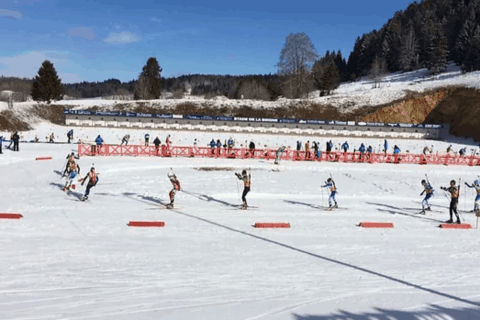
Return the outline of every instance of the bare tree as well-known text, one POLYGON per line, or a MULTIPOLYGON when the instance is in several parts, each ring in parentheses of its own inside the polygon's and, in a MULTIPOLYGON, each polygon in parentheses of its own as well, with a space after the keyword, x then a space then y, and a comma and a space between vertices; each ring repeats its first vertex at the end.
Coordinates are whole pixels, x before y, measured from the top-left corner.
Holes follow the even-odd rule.
POLYGON ((287 76, 283 84, 284 88, 283 93, 285 97, 297 98, 305 96, 312 88, 312 78, 310 72, 311 67, 319 56, 316 52, 313 44, 310 38, 303 31, 302 33, 290 34, 286 37, 285 45, 282 49, 280 56, 280 61, 277 63, 278 73, 287 76))
POLYGON ((135 87, 135 93, 134 98, 137 100, 144 100, 149 99, 149 92, 148 79, 142 75, 140 75, 135 87))
POLYGON ((376 56, 372 64, 369 74, 369 78, 373 80, 374 84, 373 88, 377 88, 377 84, 379 89, 380 88, 381 78, 385 75, 386 71, 386 61, 384 57, 380 57, 376 56))

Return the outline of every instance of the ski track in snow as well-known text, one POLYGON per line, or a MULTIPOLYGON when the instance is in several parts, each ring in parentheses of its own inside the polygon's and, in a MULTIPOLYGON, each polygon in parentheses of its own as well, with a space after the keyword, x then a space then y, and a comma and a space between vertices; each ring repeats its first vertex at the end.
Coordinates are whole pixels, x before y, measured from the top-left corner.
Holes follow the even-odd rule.
MULTIPOLYGON (((448 200, 439 192, 431 201, 433 211, 424 216, 414 212, 421 209, 420 182, 426 173, 436 190, 451 179, 474 180, 478 169, 465 166, 459 167, 377 164, 307 163, 283 161, 275 173, 269 161, 216 159, 105 157, 79 159, 84 175, 93 161, 102 180, 92 189, 89 203, 74 201, 85 189, 80 185, 70 194, 60 190, 64 182, 55 171, 63 170, 65 158, 73 146, 21 144, 21 152, 14 153, 6 149, 0 159, 1 195, 2 212, 19 212, 25 216, 20 220, 0 220, 0 269, 5 271, 0 276, 0 319, 263 319, 295 319, 294 314, 309 314, 327 317, 343 309, 359 315, 367 313, 384 317, 378 309, 428 313, 432 305, 448 306, 466 316, 475 317, 480 309, 480 272, 478 268, 478 230, 440 230, 437 225, 448 218, 448 200), (232 171, 197 171, 200 166, 211 167, 252 168, 252 190, 247 196, 249 205, 260 207, 253 210, 229 210, 239 204, 242 188, 232 171), (181 209, 165 210, 148 210, 167 203, 171 185, 165 175, 172 166, 186 192, 178 192, 175 202, 181 209), (324 211, 329 193, 319 188, 331 173, 339 190, 336 201, 347 210, 324 211), (364 230, 357 226, 360 221, 390 221, 395 223, 395 229, 364 230), (166 222, 166 228, 130 228, 125 225, 131 220, 160 220, 166 222), (261 221, 291 222, 291 229, 256 230, 251 225, 261 221), (40 154, 52 155, 54 160, 41 162, 32 160, 40 154)), ((474 190, 467 189, 466 206, 461 192, 460 209, 473 207, 474 190)), ((475 215, 462 212, 467 223, 475 224, 475 215)), ((447 311, 430 315, 448 317, 447 311)))

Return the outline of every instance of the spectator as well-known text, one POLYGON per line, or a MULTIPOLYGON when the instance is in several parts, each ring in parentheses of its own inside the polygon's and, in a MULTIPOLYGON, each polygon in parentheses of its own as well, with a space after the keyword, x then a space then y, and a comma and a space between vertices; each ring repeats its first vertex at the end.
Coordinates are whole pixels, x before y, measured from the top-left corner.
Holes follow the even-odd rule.
POLYGON ((70 141, 73 140, 73 129, 72 129, 67 133, 68 143, 72 142, 70 141))
POLYGON ((39 140, 36 134, 35 137, 33 141, 35 143, 37 143, 39 140))
POLYGON ((394 153, 395 155, 400 154, 401 150, 400 149, 396 144, 394 147, 394 153))
POLYGON ((312 144, 313 144, 314 154, 316 158, 318 158, 317 154, 318 154, 319 147, 317 142, 313 141, 312 144))
POLYGON ((451 153, 449 152, 454 152, 452 146, 453 145, 449 145, 449 146, 446 151, 448 155, 449 154, 451 153))
POLYGON ((197 147, 198 143, 197 139, 195 137, 194 141, 193 145, 195 146, 193 147, 197 147))
POLYGON ((147 132, 147 134, 145 134, 145 146, 148 146, 149 144, 149 140, 150 136, 147 132))
POLYGON ((297 157, 300 157, 299 153, 300 151, 302 146, 301 141, 297 141, 297 148, 296 146, 297 153, 297 157))
POLYGON ((102 146, 104 141, 101 137, 99 134, 95 140, 96 146, 93 146, 93 152, 96 153, 100 151, 101 147, 102 146))
POLYGON ((374 152, 373 151, 373 149, 371 145, 369 145, 368 149, 367 147, 367 152, 370 153, 374 152))
POLYGON ((171 137, 170 139, 171 135, 168 135, 166 139, 166 144, 167 148, 172 144, 171 137))
POLYGON ((359 150, 361 153, 365 153, 366 149, 365 150, 365 145, 362 143, 359 149, 359 150))
POLYGON ((161 143, 160 138, 159 140, 158 135, 153 142, 154 143, 157 155, 159 154, 159 147, 161 143))
POLYGON ((249 145, 250 152, 252 156, 254 156, 255 148, 255 144, 252 140, 249 145))
POLYGON ((19 142, 20 136, 19 138, 18 132, 15 132, 13 136, 13 151, 17 151, 18 153, 19 149, 19 142))
POLYGON ((384 141, 384 152, 387 153, 388 147, 388 143, 386 139, 384 141))
POLYGON ((308 140, 305 145, 305 150, 306 152, 305 157, 306 159, 310 158, 310 144, 309 140, 308 140))
POLYGON ((49 143, 54 143, 54 133, 51 133, 49 140, 49 143))
POLYGON ((220 139, 217 139, 216 145, 217 149, 217 155, 219 156, 220 154, 222 145, 220 139))
POLYGON ((465 147, 459 150, 460 157, 461 156, 465 156, 466 152, 466 147, 465 147))
POLYGON ((341 148, 345 151, 343 152, 347 152, 349 148, 349 146, 346 140, 342 145, 342 146, 341 148))
POLYGON ((122 138, 121 144, 122 146, 124 142, 127 146, 130 138, 130 136, 131 135, 127 134, 122 138))
POLYGON ((359 149, 360 154, 361 152, 359 159, 362 160, 364 159, 364 154, 366 150, 365 147, 366 146, 362 143, 359 149))
POLYGON ((331 140, 327 142, 326 145, 326 151, 328 155, 332 150, 333 146, 333 145, 332 141, 331 140))
POLYGON ((3 136, 0 136, 0 154, 4 153, 2 151, 3 136))
POLYGON ((228 141, 228 153, 230 154, 232 150, 232 149, 234 146, 234 142, 231 136, 228 141))
POLYGON ((212 141, 210 142, 211 152, 213 156, 214 154, 214 150, 216 149, 214 149, 216 145, 215 141, 214 140, 213 138, 212 141))

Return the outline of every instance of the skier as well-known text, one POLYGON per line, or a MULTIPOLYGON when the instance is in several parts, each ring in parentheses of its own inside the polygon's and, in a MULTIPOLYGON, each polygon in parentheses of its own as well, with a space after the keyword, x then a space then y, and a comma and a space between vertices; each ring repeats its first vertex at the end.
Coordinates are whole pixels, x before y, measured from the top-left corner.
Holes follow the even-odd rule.
MULTIPOLYGON (((64 170, 63 175, 64 177, 68 174, 70 173, 70 168, 71 170, 72 163, 75 164, 75 159, 79 159, 79 158, 77 155, 76 157, 73 151, 70 155, 69 153, 66 158, 67 160, 66 166, 64 170)), ((78 173, 80 173, 80 170, 78 166, 78 173)))
POLYGON ((460 185, 456 186, 455 184, 456 184, 455 180, 451 180, 450 183, 450 187, 446 188, 445 187, 441 187, 442 190, 450 192, 451 196, 451 199, 449 211, 450 215, 450 219, 445 222, 448 223, 453 223, 453 213, 455 213, 457 219, 456 223, 459 224, 461 223, 460 220, 457 210, 458 203, 460 190, 460 185))
POLYGON ((285 146, 281 146, 278 150, 277 148, 276 154, 276 158, 274 164, 279 164, 279 162, 285 150, 285 146))
POLYGON ((70 188, 75 189, 74 179, 77 178, 79 169, 76 168, 76 167, 71 170, 64 187, 63 190, 64 191, 70 190, 70 188))
POLYGON ((474 208, 473 212, 477 213, 478 214, 480 207, 479 209, 479 205, 478 201, 480 200, 480 182, 479 180, 475 180, 472 185, 470 185, 466 182, 464 184, 470 188, 475 188, 476 192, 476 196, 474 201, 474 208))
POLYGON ((239 180, 242 180, 244 184, 244 189, 242 195, 242 199, 243 203, 241 207, 241 209, 247 209, 248 206, 246 200, 246 196, 250 190, 251 182, 251 176, 249 173, 248 176, 246 170, 243 170, 241 174, 239 173, 235 173, 235 174, 239 180))
POLYGON ((337 193, 337 191, 335 183, 332 178, 328 178, 326 183, 322 188, 327 187, 325 188, 330 188, 330 192, 331 192, 328 200, 329 206, 330 207, 326 210, 331 210, 334 208, 338 208, 338 206, 335 196, 337 193), (332 202, 336 203, 332 206, 332 202))
POLYGON ((431 211, 430 204, 429 206, 428 200, 432 197, 434 196, 434 190, 430 183, 427 183, 426 180, 422 180, 421 183, 424 188, 424 189, 420 195, 421 197, 425 192, 426 194, 424 199, 422 202, 422 210, 420 213, 424 215, 426 210, 431 211))
POLYGON ((126 146, 127 144, 128 146, 128 142, 130 138, 130 136, 131 135, 127 134, 122 138, 121 144, 122 146, 124 142, 126 146))
POLYGON ((176 192, 181 190, 181 187, 180 182, 176 176, 173 172, 169 172, 167 175, 171 182, 173 186, 172 190, 169 193, 170 203, 165 207, 168 209, 173 209, 174 207, 174 200, 176 192))
POLYGON ((67 133, 68 143, 72 142, 70 141, 73 140, 73 129, 72 129, 67 133))
POLYGON ((81 181, 81 185, 83 186, 86 180, 89 179, 85 192, 84 196, 81 199, 81 201, 84 201, 88 199, 88 197, 91 188, 97 185, 99 179, 98 176, 99 174, 95 172, 95 168, 93 166, 90 171, 84 178, 79 181, 81 181))
POLYGON ((426 155, 428 153, 432 154, 430 153, 432 153, 432 149, 427 146, 425 146, 423 150, 423 154, 426 155))
POLYGON ((145 134, 145 146, 148 146, 149 144, 149 140, 150 136, 147 132, 147 134, 145 134))

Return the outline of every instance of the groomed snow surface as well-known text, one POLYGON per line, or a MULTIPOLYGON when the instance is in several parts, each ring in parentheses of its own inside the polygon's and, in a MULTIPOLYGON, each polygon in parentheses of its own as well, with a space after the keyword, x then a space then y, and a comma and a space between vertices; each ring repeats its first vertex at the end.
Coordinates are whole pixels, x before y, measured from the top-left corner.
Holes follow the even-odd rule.
MULTIPOLYGON (((158 319, 199 320, 203 319, 254 320, 292 319, 313 320, 326 319, 347 320, 480 319, 479 230, 447 230, 439 228, 439 224, 448 219, 448 200, 440 189, 452 180, 461 181, 460 209, 464 222, 475 226, 476 218, 472 213, 475 191, 464 187, 463 181, 471 183, 477 178, 478 168, 464 166, 320 163, 283 161, 276 167, 272 161, 187 158, 83 157, 79 160, 83 177, 93 164, 100 175, 99 184, 92 189, 89 201, 79 202, 85 187, 77 183, 77 189, 67 193, 60 190, 66 180, 59 178, 67 156, 77 145, 20 143, 20 152, 9 151, 4 143, 4 154, 0 154, 0 212, 20 213, 25 217, 19 220, 0 220, 0 319, 124 319, 145 320, 158 319), (252 190, 247 197, 249 205, 259 207, 243 211, 237 209, 243 187, 233 173, 249 168, 252 176, 252 190), (420 215, 422 187, 420 183, 426 173, 437 193, 431 201, 433 211, 420 215), (331 174, 338 188, 339 210, 326 211, 328 193, 320 187, 331 174), (177 193, 174 210, 163 209, 172 186, 166 175, 171 167, 177 175, 184 190, 177 193), (136 228, 127 226, 128 221, 165 221, 164 228, 136 228), (290 229, 257 229, 252 226, 257 222, 290 222, 290 229), (362 229, 357 224, 366 221, 395 223, 394 229, 362 229), (36 157, 52 156, 52 161, 34 161, 36 157)), ((401 140, 414 145, 420 142, 401 140)))

